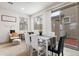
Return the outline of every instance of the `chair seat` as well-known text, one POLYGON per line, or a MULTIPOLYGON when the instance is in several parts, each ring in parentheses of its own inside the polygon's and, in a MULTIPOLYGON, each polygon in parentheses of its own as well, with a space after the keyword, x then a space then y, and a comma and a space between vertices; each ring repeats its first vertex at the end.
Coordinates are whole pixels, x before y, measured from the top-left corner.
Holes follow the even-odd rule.
POLYGON ((52 51, 51 47, 49 46, 48 45, 48 50, 51 51, 52 51))
POLYGON ((18 36, 16 37, 10 37, 10 39, 18 39, 20 37, 18 36))
POLYGON ((13 45, 20 44, 21 43, 21 39, 14 39, 12 42, 13 45))
POLYGON ((48 50, 56 53, 60 53, 59 52, 56 48, 52 48, 49 46, 48 45, 48 50))

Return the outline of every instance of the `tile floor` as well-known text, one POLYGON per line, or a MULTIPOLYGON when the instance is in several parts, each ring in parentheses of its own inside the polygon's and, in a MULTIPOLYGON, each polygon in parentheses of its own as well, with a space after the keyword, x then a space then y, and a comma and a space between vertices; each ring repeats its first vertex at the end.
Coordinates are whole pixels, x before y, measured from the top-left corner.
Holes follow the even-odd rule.
POLYGON ((64 55, 67 56, 79 56, 79 51, 74 50, 69 48, 64 48, 64 55))
MULTIPOLYGON (((11 43, 4 44, 0 44, 0 56, 27 56, 27 51, 25 42, 23 42, 19 45, 15 45, 14 47, 11 43)), ((79 56, 79 51, 78 51, 68 48, 65 47, 64 50, 64 56, 79 56)))

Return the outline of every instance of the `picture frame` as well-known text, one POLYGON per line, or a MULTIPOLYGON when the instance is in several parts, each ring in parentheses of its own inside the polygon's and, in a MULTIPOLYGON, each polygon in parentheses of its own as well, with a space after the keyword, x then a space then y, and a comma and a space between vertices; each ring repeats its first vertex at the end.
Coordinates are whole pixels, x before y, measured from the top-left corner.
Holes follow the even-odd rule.
POLYGON ((8 22, 16 22, 16 17, 12 16, 5 15, 1 15, 1 21, 8 22))
POLYGON ((70 17, 68 16, 67 16, 63 18, 63 23, 65 24, 69 24, 71 21, 70 17))

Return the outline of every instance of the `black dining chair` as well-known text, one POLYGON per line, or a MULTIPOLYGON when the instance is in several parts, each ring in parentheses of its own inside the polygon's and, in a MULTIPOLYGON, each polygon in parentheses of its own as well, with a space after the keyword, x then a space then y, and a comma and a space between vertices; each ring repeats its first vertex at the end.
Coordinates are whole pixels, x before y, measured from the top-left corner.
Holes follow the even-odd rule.
POLYGON ((55 53, 58 54, 59 57, 62 52, 62 57, 64 54, 63 55, 64 45, 64 38, 65 40, 64 36, 62 37, 60 37, 60 39, 58 43, 58 48, 56 45, 57 49, 53 47, 52 46, 52 50, 50 46, 48 46, 48 50, 52 52, 52 56, 54 52, 55 53))

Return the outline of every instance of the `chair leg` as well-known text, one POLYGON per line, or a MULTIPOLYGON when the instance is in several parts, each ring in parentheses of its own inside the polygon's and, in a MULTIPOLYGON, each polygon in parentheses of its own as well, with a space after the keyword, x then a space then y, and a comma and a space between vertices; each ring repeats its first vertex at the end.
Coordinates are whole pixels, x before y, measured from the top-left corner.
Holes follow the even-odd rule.
POLYGON ((58 56, 60 56, 60 53, 58 53, 58 56))
POLYGON ((52 51, 52 55, 53 57, 53 53, 52 51))
POLYGON ((62 56, 64 56, 63 51, 62 52, 62 56))

